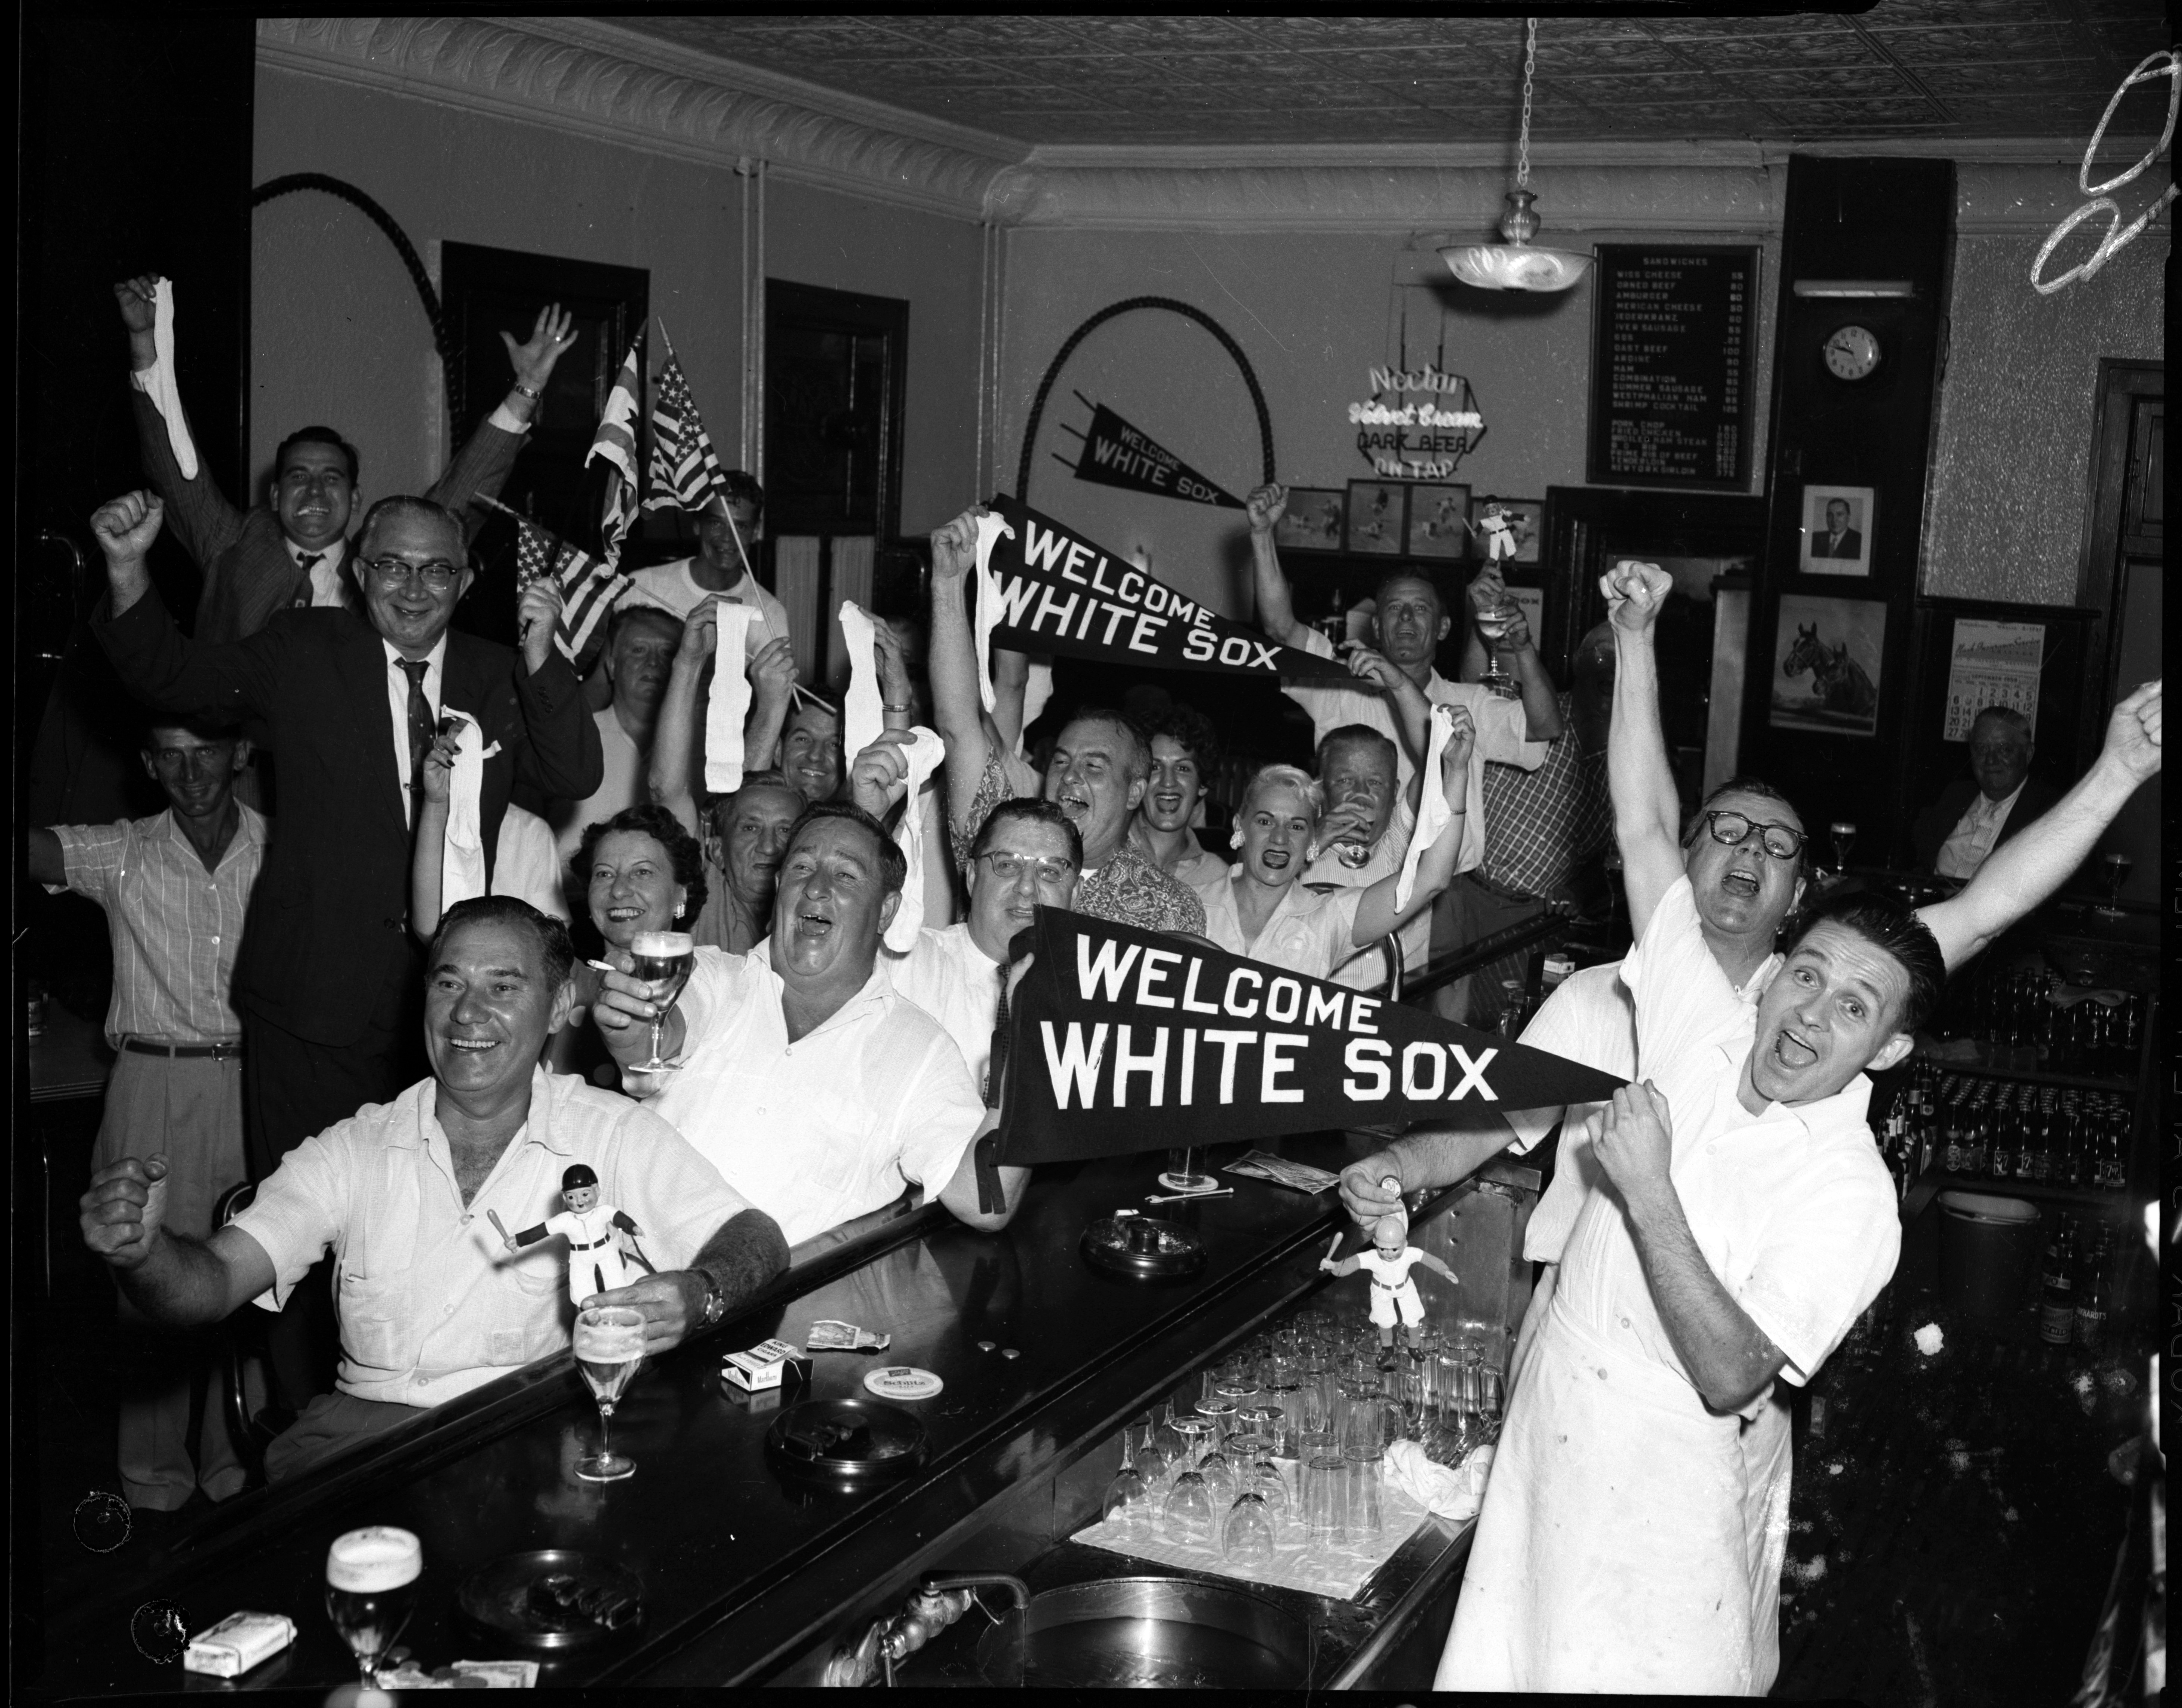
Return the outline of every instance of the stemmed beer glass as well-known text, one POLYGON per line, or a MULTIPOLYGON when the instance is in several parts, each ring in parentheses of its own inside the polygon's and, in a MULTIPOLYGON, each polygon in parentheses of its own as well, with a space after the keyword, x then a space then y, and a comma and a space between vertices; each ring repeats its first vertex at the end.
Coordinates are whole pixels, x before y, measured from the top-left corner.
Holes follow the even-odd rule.
POLYGON ((644 1357, 645 1320, 642 1311, 632 1306, 592 1306, 579 1312, 574 1325, 573 1348, 577 1364, 597 1402, 601 1421, 601 1439, 598 1453, 579 1459, 575 1468, 579 1478, 595 1482, 621 1480, 632 1475, 636 1467, 634 1460, 611 1450, 609 1422, 620 1396, 637 1371, 644 1357))
POLYGON ((661 1016, 651 1023, 651 1059, 637 1065, 635 1070, 651 1075, 671 1071, 673 1065, 661 1056, 662 1034, 666 1012, 680 994, 694 968, 695 939, 690 933, 674 931, 645 931, 634 934, 630 948, 635 964, 630 975, 647 984, 646 996, 661 1008, 661 1016))
POLYGON ((328 1616, 356 1657, 366 1688, 375 1686, 377 1664, 395 1644, 414 1610, 422 1564, 421 1544, 414 1533, 396 1527, 374 1526, 345 1533, 332 1543, 327 1559, 325 1601, 328 1616))

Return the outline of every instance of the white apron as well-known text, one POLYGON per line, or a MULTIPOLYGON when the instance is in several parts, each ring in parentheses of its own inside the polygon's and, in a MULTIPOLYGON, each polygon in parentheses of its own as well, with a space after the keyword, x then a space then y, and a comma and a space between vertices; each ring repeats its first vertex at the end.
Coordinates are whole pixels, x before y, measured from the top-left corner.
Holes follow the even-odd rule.
MULTIPOLYGON (((1772 1620, 1753 1631, 1753 1509, 1773 1504, 1752 1485, 1741 1417, 1714 1416, 1684 1378, 1590 1331, 1556 1299, 1526 1352, 1513 1391, 1448 1640, 1434 1685, 1437 1689, 1747 1694, 1763 1691, 1774 1667, 1758 1652, 1778 1653, 1772 1620)), ((1780 1493, 1786 1494, 1786 1428, 1775 1454, 1769 1433, 1758 1446, 1761 1463, 1779 1461, 1780 1493)))

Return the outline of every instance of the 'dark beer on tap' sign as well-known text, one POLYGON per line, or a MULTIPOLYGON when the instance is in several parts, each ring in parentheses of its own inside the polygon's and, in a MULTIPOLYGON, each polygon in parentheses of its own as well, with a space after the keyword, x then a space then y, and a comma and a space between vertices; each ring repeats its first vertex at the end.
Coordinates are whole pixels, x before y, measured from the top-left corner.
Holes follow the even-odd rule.
POLYGON ((1044 907, 1012 950, 1035 958, 1010 999, 998 1162, 1024 1165, 1345 1128, 1424 1121, 1463 1123, 1504 1112, 1603 1100, 1623 1082, 1613 1075, 1397 1004, 1166 935, 1044 907))

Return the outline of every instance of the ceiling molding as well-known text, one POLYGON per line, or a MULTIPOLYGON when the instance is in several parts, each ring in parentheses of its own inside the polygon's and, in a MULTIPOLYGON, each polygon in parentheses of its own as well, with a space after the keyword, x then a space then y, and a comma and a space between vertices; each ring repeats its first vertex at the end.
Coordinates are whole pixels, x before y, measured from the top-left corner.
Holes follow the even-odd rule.
MULTIPOLYGON (((1498 218, 1512 164, 1508 144, 1036 147, 647 36, 595 18, 441 18, 260 19, 257 49, 260 64, 559 130, 722 169, 762 158, 778 176, 961 219, 1045 228, 1387 233, 1442 229, 1483 236, 1498 218)), ((1766 233, 1780 226, 1780 169, 1792 152, 1953 158, 1958 164, 1958 229, 1965 232, 2044 232, 2082 202, 2074 178, 2082 144, 2055 139, 1916 139, 1807 142, 1766 139, 1533 144, 1534 180, 1548 233, 1766 233)), ((2149 147, 2110 138, 2103 156, 2126 161, 2149 147)))
POLYGON ((905 114, 884 127, 865 120, 873 104, 814 89, 795 80, 704 58, 701 75, 664 61, 702 59, 641 37, 642 58, 611 50, 622 32, 593 20, 552 19, 287 18, 258 19, 258 62, 465 109, 523 119, 717 168, 757 158, 782 175, 955 217, 979 219, 992 178, 1023 151, 1012 144, 1000 156, 961 145, 977 134, 905 114), (823 107, 800 97, 824 96, 823 107))

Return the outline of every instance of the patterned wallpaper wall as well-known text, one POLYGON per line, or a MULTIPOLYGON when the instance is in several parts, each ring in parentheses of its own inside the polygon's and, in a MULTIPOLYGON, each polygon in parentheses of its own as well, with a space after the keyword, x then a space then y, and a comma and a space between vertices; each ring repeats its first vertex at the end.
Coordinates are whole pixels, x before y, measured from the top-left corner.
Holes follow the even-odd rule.
POLYGON ((1951 316, 1951 353, 1941 395, 1919 585, 1925 595, 2073 604, 2088 499, 2085 489, 2099 358, 2164 359, 2164 266, 2170 242, 2163 225, 2118 254, 2096 276, 2041 297, 2027 280, 2040 236, 1966 236, 1958 240, 1951 316))

